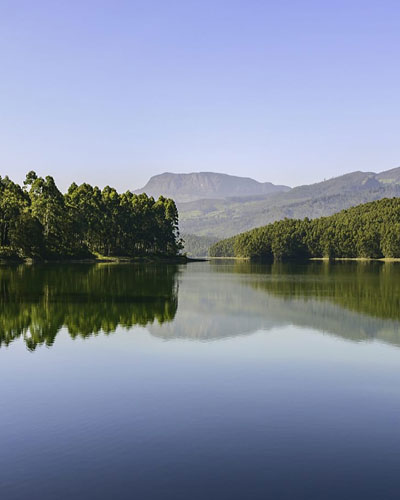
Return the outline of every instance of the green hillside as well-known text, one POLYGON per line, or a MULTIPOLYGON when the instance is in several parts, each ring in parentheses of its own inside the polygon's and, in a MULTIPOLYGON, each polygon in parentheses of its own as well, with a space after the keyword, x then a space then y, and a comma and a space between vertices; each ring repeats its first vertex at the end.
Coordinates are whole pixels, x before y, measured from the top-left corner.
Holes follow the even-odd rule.
POLYGON ((391 198, 368 203, 357 206, 328 217, 321 217, 313 220, 307 219, 286 219, 243 233, 231 238, 220 241, 210 248, 210 256, 218 257, 227 256, 244 257, 254 259, 277 260, 302 259, 316 257, 343 258, 400 258, 400 198, 391 198))
POLYGON ((208 255, 209 248, 219 240, 215 237, 199 236, 191 234, 183 234, 182 238, 184 246, 183 251, 189 257, 207 257, 208 255))

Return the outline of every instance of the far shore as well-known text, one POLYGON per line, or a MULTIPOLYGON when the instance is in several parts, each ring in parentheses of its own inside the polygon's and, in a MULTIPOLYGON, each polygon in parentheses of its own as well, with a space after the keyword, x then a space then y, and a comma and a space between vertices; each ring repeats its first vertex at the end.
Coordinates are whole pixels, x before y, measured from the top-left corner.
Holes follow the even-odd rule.
POLYGON ((391 262, 400 262, 400 258, 364 258, 365 257, 351 258, 340 257, 329 259, 331 258, 325 257, 320 257, 322 258, 314 257, 316 258, 311 258, 308 260, 323 261, 355 261, 366 262, 370 261, 391 262))
MULTIPOLYGON (((318 257, 308 258, 310 259, 299 260, 293 259, 289 259, 281 261, 272 261, 274 260, 267 261, 263 261, 268 263, 279 262, 297 262, 320 261, 326 262, 345 261, 370 262, 370 261, 387 262, 400 262, 400 258, 365 258, 361 257, 355 258, 336 257, 338 258, 318 257)), ((258 259, 253 260, 249 257, 207 257, 203 260, 234 260, 239 261, 258 262, 262 262, 262 260, 258 259)))

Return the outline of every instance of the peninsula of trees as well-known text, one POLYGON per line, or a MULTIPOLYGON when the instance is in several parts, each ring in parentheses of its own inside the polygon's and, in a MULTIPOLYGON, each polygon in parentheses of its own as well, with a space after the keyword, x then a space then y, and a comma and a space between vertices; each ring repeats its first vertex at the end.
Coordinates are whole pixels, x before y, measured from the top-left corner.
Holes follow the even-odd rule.
POLYGON ((400 198, 385 199, 363 204, 340 212, 331 216, 314 219, 284 219, 221 241, 210 247, 209 255, 213 257, 237 257, 267 260, 282 260, 316 258, 400 258, 400 198))
POLYGON ((122 256, 133 257, 152 256, 175 257, 182 246, 178 228, 178 212, 174 201, 160 196, 157 200, 144 194, 136 195, 129 191, 120 194, 114 189, 108 186, 102 190, 87 184, 78 185, 74 183, 70 186, 66 194, 61 193, 52 177, 39 177, 32 170, 27 175, 22 187, 8 178, 0 178, 0 257, 39 258, 48 259, 71 258, 85 258, 95 256, 122 256))

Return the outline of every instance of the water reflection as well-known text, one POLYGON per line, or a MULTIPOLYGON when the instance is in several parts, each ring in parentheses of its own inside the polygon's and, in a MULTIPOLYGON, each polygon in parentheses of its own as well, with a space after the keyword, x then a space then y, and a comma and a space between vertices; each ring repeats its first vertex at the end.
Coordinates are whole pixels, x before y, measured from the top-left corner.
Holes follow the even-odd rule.
POLYGON ((0 346, 9 345, 14 339, 22 337, 28 348, 33 351, 39 344, 52 345, 60 328, 66 327, 72 338, 114 332, 119 325, 128 329, 136 325, 146 326, 152 335, 166 339, 188 339, 204 341, 252 333, 261 329, 266 330, 287 325, 294 325, 356 341, 376 339, 400 346, 400 265, 395 263, 337 263, 313 262, 301 265, 289 264, 260 265, 241 262, 218 262, 198 263, 183 267, 159 265, 70 265, 1 267, 0 272, 0 346), (178 304, 178 282, 179 286, 179 309, 178 304))
MULTIPOLYGON (((266 266, 238 262, 233 267, 234 272, 253 275, 270 274, 270 280, 263 279, 251 282, 253 287, 278 296, 290 298, 305 298, 328 299, 345 308, 380 318, 400 320, 400 264, 395 262, 389 263, 361 261, 360 262, 348 261, 332 263, 315 261, 303 265, 278 263, 266 266)), ((220 266, 214 266, 217 270, 221 270, 220 266)))
POLYGON ((8 345, 16 338, 22 337, 28 348, 33 351, 39 344, 52 345, 58 332, 62 327, 66 327, 71 337, 86 337, 100 332, 109 333, 115 331, 118 325, 129 328, 135 325, 146 325, 155 321, 160 324, 173 320, 177 309, 177 266, 125 265, 69 265, 0 267, 0 346, 8 345))
POLYGON ((313 263, 303 266, 261 266, 220 262, 200 263, 179 267, 125 265, 0 267, 0 337, 3 345, 18 337, 11 349, 0 349, 0 378, 3 382, 0 403, 0 498, 9 500, 31 498, 66 500, 86 498, 191 499, 330 499, 397 500, 400 487, 397 459, 400 453, 398 418, 400 410, 400 350, 368 340, 377 339, 399 345, 399 266, 313 263), (50 350, 38 349, 32 355, 23 348, 24 341, 32 349, 40 343, 51 345, 60 327, 65 325, 73 337, 113 331, 120 324, 128 329, 137 324, 147 327, 93 339, 89 342, 73 342, 63 333, 50 350))
POLYGON ((305 264, 281 264, 263 265, 240 262, 231 263, 211 261, 208 279, 200 267, 182 276, 179 310, 173 324, 160 327, 153 325, 150 329, 153 334, 166 338, 174 337, 207 340, 247 334, 262 329, 266 330, 287 325, 294 325, 319 331, 355 341, 362 341, 376 339, 400 346, 400 265, 396 263, 364 262, 340 262, 333 264, 325 262, 312 262, 305 264))

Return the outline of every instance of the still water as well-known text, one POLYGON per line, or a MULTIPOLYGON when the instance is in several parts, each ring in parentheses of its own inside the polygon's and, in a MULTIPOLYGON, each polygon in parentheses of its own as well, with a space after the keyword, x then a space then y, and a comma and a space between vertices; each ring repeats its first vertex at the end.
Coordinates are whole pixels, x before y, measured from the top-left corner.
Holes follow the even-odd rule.
POLYGON ((228 262, 208 262, 184 266, 128 265, 21 266, 0 268, 0 499, 187 499, 291 499, 399 499, 400 493, 400 264, 315 262, 304 265, 256 265, 228 262))

